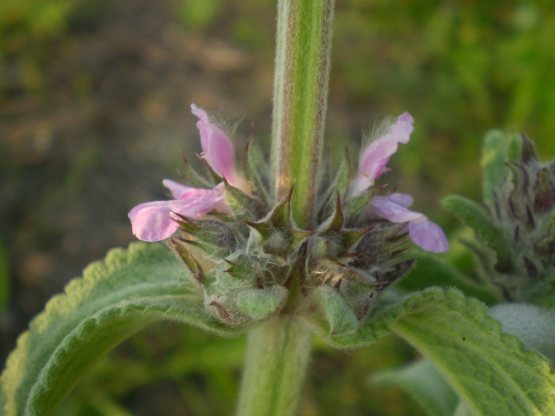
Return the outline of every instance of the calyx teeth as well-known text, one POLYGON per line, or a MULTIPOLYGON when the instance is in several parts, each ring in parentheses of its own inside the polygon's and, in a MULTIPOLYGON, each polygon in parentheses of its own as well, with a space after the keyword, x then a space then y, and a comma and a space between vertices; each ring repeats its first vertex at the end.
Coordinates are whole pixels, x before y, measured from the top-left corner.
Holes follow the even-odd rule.
MULTIPOLYGON (((229 213, 212 213, 198 220, 176 215, 179 230, 170 241, 173 247, 203 292, 208 310, 226 325, 241 326, 277 313, 289 313, 293 310, 314 310, 314 307, 299 307, 299 303, 308 305, 315 301, 312 295, 320 287, 326 288, 327 298, 342 306, 337 309, 350 308, 353 319, 364 318, 378 293, 406 272, 412 263, 407 258, 405 225, 390 223, 384 220, 362 220, 360 214, 376 190, 371 189, 360 197, 349 200, 343 198, 349 181, 341 176, 335 182, 334 188, 324 192, 330 203, 322 203, 324 211, 319 216, 321 224, 313 229, 303 229, 296 224, 291 213, 292 190, 272 207, 267 203, 270 192, 262 188, 266 182, 263 175, 250 173, 249 194, 234 187, 224 180, 224 197, 229 213)), ((325 312, 333 322, 334 331, 352 330, 352 324, 342 323, 330 315, 336 307, 331 307, 325 312)))

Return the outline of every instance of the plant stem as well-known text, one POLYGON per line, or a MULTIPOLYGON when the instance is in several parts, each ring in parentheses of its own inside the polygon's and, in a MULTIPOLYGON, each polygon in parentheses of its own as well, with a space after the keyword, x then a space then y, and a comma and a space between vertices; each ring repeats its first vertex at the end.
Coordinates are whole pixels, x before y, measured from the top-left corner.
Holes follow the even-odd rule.
MULTIPOLYGON (((327 102, 334 0, 278 0, 278 19, 274 90, 272 161, 275 178, 275 193, 278 200, 286 197, 293 186, 292 215, 299 226, 307 228, 314 226, 319 164, 321 156, 327 102)), ((265 321, 248 333, 246 357, 237 416, 282 416, 295 415, 310 355, 312 340, 311 332, 305 328, 295 314, 297 299, 293 298, 288 312, 265 321)), ((293 279, 301 279, 300 275, 293 279)))
POLYGON ((313 226, 316 200, 319 162, 321 157, 327 102, 334 0, 278 0, 278 24, 276 40, 276 60, 275 65, 272 146, 272 161, 276 182, 275 186, 278 199, 285 198, 293 185, 292 213, 299 226, 308 227, 313 226))
POLYGON ((275 317, 248 332, 245 363, 240 396, 237 411, 237 416, 281 416, 294 415, 297 410, 300 395, 310 355, 312 340, 312 335, 298 320, 293 317, 286 319, 275 317))

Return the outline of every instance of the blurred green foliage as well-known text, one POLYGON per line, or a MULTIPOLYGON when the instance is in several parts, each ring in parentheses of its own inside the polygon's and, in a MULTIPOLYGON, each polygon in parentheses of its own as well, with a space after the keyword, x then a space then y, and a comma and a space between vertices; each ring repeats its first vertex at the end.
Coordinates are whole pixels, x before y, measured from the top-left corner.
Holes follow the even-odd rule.
POLYGON ((178 9, 178 14, 184 26, 190 28, 202 29, 211 23, 218 14, 218 10, 221 5, 219 0, 184 0, 178 9))
POLYGON ((10 294, 10 281, 8 260, 6 252, 1 240, 0 242, 0 314, 5 311, 9 300, 10 294))
MULTIPOLYGON (((17 55, 19 74, 22 83, 28 90, 36 90, 41 87, 42 81, 39 66, 35 55, 37 45, 57 37, 64 33, 67 23, 66 17, 73 3, 69 0, 1 0, 0 5, 0 66, 6 57, 17 55)), ((0 79, 0 93, 5 87, 5 80, 0 79)))
POLYGON ((66 17, 74 2, 67 0, 3 0, 0 4, 0 32, 2 43, 0 43, 0 52, 17 47, 23 38, 34 37, 49 37, 57 35, 63 32, 67 24, 66 17))
POLYGON ((71 38, 68 34, 72 28, 80 28, 88 27, 99 15, 108 3, 104 0, 1 0, 0 5, 0 70, 5 62, 12 64, 16 69, 16 75, 6 71, 0 79, 0 96, 7 87, 14 87, 9 84, 21 84, 28 92, 41 92, 44 88, 44 66, 48 64, 50 57, 48 47, 57 41, 66 46, 71 43, 71 38))

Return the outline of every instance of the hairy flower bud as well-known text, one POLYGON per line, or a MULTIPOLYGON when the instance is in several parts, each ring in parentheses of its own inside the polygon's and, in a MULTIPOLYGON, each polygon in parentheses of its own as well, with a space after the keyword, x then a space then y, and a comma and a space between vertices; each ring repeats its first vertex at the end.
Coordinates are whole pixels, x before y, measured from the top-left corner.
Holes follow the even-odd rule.
MULTIPOLYGON (((465 221, 473 227, 483 246, 470 246, 476 253, 485 279, 490 280, 504 298, 511 301, 533 301, 549 295, 552 280, 555 275, 555 173, 551 168, 554 162, 543 162, 538 159, 532 140, 523 135, 518 137, 505 137, 505 148, 520 148, 519 154, 511 158, 508 153, 499 160, 505 163, 504 174, 494 186, 486 184, 492 191, 492 195, 484 195, 486 201, 490 200, 488 212, 475 209, 473 220, 465 221), (496 253, 495 259, 491 256, 491 249, 496 253), (475 219, 484 216, 479 222, 475 219)), ((451 200, 452 210, 455 214, 463 212, 455 200, 451 200)), ((486 169, 495 169, 495 166, 486 166, 486 169)), ((488 146, 487 139, 484 146, 488 146)))

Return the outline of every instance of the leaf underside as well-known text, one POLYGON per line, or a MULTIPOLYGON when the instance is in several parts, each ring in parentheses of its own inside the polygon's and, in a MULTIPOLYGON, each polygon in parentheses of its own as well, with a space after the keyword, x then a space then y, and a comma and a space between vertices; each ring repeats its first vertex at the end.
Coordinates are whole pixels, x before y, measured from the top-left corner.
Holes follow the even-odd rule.
POLYGON ((488 315, 484 304, 474 299, 464 297, 458 290, 431 288, 414 294, 395 306, 376 311, 374 318, 354 333, 340 336, 320 335, 331 344, 343 348, 353 348, 370 344, 391 331, 402 337, 428 358, 459 396, 475 414, 491 416, 523 416, 555 414, 555 379, 548 360, 539 354, 526 349, 520 340, 502 332, 500 324, 488 315))
POLYGON ((47 304, 44 311, 31 322, 29 330, 18 339, 17 346, 8 359, 6 367, 0 379, 0 408, 6 416, 25 415, 46 415, 51 413, 59 402, 86 372, 93 367, 96 361, 131 335, 151 324, 162 319, 190 324, 223 335, 232 335, 229 331, 208 315, 203 307, 202 300, 185 269, 168 249, 162 245, 134 243, 127 250, 117 249, 110 251, 104 261, 94 263, 85 270, 82 278, 71 281, 65 289, 65 293, 54 297, 47 304))

